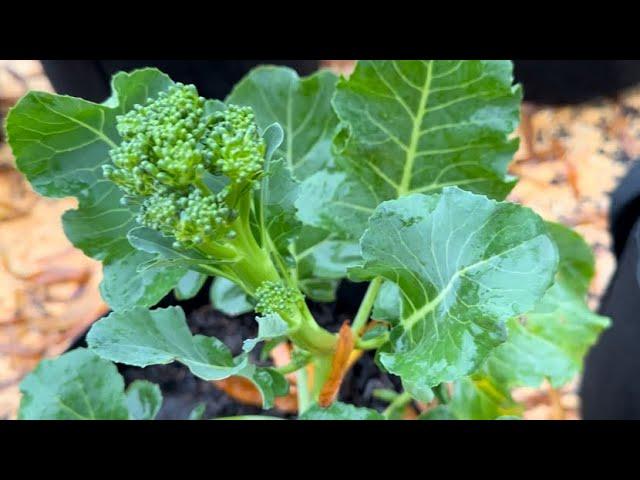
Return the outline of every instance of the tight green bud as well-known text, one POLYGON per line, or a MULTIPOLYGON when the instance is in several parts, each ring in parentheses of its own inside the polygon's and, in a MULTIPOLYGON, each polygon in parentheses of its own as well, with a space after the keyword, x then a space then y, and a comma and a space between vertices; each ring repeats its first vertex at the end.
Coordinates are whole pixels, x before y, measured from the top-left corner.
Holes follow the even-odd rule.
POLYGON ((290 312, 293 307, 299 302, 305 300, 299 291, 275 282, 263 282, 257 290, 255 295, 257 300, 257 303, 255 308, 256 312, 263 314, 276 313, 285 313, 290 312))

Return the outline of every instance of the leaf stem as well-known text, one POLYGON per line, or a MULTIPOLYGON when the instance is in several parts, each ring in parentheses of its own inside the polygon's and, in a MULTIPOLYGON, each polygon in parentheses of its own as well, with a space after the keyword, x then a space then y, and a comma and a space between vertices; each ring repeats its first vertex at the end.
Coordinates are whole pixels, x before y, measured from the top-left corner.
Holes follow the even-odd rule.
POLYGON ((297 371, 297 378, 296 383, 297 389, 298 411, 298 415, 304 413, 308 408, 310 404, 310 394, 308 386, 308 377, 306 365, 305 367, 297 371))
POLYGON ((383 281, 382 277, 376 277, 371 282, 355 317, 352 327, 353 332, 356 338, 359 338, 359 334, 369 318, 374 303, 383 281))
POLYGON ((389 338, 389 334, 388 333, 369 340, 365 340, 359 339, 356 343, 356 348, 360 350, 373 350, 377 349, 387 342, 389 338))
POLYGON ((279 367, 275 368, 276 371, 284 375, 295 372, 299 370, 309 364, 312 360, 311 355, 307 353, 296 358, 286 365, 279 367))
POLYGON ((392 416, 399 410, 403 408, 412 401, 412 397, 407 392, 403 392, 397 396, 383 412, 383 416, 388 419, 392 416))

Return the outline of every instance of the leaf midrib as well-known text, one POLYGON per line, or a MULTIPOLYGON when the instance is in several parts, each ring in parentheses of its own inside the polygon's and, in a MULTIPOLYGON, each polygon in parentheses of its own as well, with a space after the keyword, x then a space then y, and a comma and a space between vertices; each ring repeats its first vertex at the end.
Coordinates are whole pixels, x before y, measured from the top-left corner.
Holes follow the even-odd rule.
POLYGON ((417 113, 413 125, 410 142, 400 184, 398 190, 398 197, 402 197, 408 193, 410 188, 411 178, 416 157, 418 144, 421 136, 421 128, 424 117, 427 112, 427 105, 431 88, 433 60, 431 60, 428 67, 427 74, 423 88, 417 113))
POLYGON ((414 312, 408 317, 401 320, 405 330, 410 330, 414 325, 437 307, 441 303, 443 299, 452 289, 456 280, 462 276, 468 271, 483 265, 510 252, 520 248, 539 237, 535 236, 515 246, 469 265, 455 272, 449 279, 446 286, 441 290, 437 296, 414 312))

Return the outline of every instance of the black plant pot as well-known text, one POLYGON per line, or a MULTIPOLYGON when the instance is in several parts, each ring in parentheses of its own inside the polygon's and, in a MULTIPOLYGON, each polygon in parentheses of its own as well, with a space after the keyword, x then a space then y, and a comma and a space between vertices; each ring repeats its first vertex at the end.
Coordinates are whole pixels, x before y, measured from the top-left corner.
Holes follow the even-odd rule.
POLYGON ((640 83, 640 61, 634 60, 514 60, 514 74, 517 81, 523 84, 525 100, 542 104, 560 104, 584 102, 597 97, 608 97, 615 96, 620 90, 640 83))
POLYGON ((110 95, 110 76, 119 71, 128 71, 145 67, 156 67, 169 75, 173 80, 196 85, 201 95, 208 98, 223 99, 231 90, 234 85, 255 66, 263 64, 285 65, 295 69, 301 75, 307 75, 318 69, 320 61, 314 60, 42 60, 43 67, 57 93, 79 97, 96 102, 102 102, 110 95))
POLYGON ((640 164, 633 168, 612 196, 611 221, 611 228, 618 265, 614 276, 602 301, 600 313, 612 318, 612 327, 605 331, 587 357, 581 389, 583 419, 640 419, 640 352, 637 347, 640 342, 640 284, 638 280, 638 264, 640 257, 638 237, 640 233, 640 164))

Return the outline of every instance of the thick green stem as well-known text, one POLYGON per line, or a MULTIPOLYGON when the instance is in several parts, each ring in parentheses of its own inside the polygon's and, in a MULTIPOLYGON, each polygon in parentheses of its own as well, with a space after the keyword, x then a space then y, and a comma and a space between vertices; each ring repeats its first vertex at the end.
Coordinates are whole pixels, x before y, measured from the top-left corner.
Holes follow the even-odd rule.
POLYGON ((354 333, 358 338, 360 332, 365 325, 370 315, 374 303, 383 281, 382 277, 376 277, 369 285, 368 289, 355 317, 352 327, 354 333))
POLYGON ((301 369, 297 373, 297 383, 296 381, 297 388, 298 410, 298 415, 302 414, 309 406, 311 402, 310 394, 308 387, 308 377, 306 367, 301 369))
POLYGON ((333 355, 329 354, 325 355, 316 355, 313 362, 314 366, 314 382, 312 396, 314 401, 318 400, 321 391, 330 373, 333 359, 333 355))
MULTIPOLYGON (((247 294, 254 296, 258 288, 265 282, 281 282, 281 276, 276 268, 270 255, 267 246, 261 247, 256 241, 248 225, 239 221, 233 225, 237 233, 237 237, 229 242, 237 253, 237 261, 226 264, 221 264, 219 268, 233 281, 237 282, 247 294)), ((297 303, 295 307, 286 312, 279 312, 290 328, 289 337, 299 347, 310 352, 324 355, 334 351, 337 337, 319 326, 314 319, 305 302, 301 301, 297 303)), ((216 252, 204 250, 205 253, 215 258, 216 252)))

